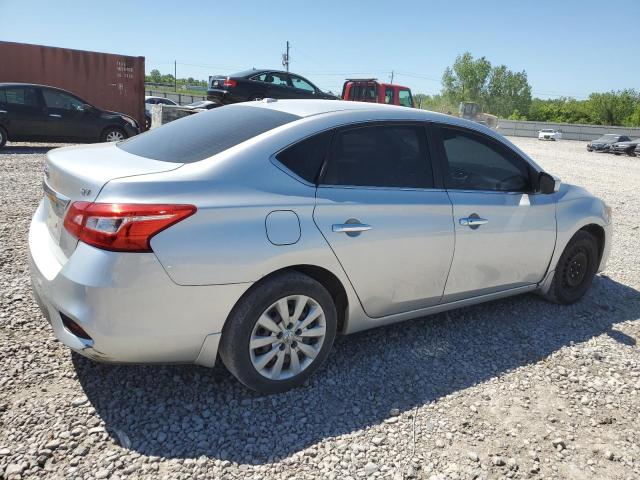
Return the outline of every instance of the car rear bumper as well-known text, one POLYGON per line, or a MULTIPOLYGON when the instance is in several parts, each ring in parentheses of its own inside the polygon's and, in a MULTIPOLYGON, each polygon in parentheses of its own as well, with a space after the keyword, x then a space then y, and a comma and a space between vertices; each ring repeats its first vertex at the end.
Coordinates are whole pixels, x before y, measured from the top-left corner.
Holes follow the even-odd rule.
POLYGON ((29 257, 32 287, 41 309, 50 323, 57 338, 71 349, 94 360, 123 363, 197 363, 210 366, 215 362, 218 340, 229 311, 251 284, 240 284, 205 286, 179 286, 171 280, 153 253, 125 253, 104 251, 80 242, 70 257, 66 259, 50 235, 45 222, 45 211, 41 203, 32 221, 29 233, 29 257), (91 338, 83 338, 72 332, 63 322, 64 317, 81 327, 91 338))
POLYGON ((227 90, 217 89, 207 89, 207 100, 219 103, 223 105, 231 104, 246 101, 246 99, 241 98, 232 92, 227 90))

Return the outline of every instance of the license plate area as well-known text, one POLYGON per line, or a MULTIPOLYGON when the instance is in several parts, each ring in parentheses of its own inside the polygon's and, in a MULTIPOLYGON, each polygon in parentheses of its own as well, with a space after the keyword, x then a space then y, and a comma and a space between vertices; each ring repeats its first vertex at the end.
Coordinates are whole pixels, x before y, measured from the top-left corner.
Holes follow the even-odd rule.
POLYGON ((44 181, 43 186, 45 194, 45 202, 47 211, 46 224, 51 235, 56 244, 60 244, 60 241, 63 225, 64 214, 69 203, 69 199, 59 194, 53 190, 44 181))

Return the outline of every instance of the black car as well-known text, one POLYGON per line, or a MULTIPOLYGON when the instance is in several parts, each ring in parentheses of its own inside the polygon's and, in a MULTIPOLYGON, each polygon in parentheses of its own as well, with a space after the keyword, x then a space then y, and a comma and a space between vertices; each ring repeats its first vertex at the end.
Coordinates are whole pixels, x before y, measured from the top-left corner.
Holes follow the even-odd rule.
POLYGON ((207 91, 207 99, 224 105, 229 104, 266 98, 289 99, 337 99, 337 97, 322 91, 305 78, 289 72, 264 69, 252 69, 233 74, 229 76, 210 76, 209 81, 209 87, 207 91))
POLYGON ((617 155, 624 154, 631 155, 635 155, 634 151, 638 148, 637 147, 640 143, 640 138, 635 138, 637 139, 627 141, 623 141, 617 142, 612 144, 609 149, 609 153, 613 153, 617 155))
POLYGON ((135 120, 121 113, 105 111, 91 105, 71 93, 61 89, 42 85, 13 83, 0 83, 0 147, 4 146, 7 140, 14 141, 89 143, 121 140, 140 133, 139 126, 135 120))
POLYGON ((588 151, 605 152, 609 151, 611 145, 617 142, 623 142, 630 141, 630 138, 624 135, 610 134, 605 134, 599 138, 588 143, 587 148, 588 151))

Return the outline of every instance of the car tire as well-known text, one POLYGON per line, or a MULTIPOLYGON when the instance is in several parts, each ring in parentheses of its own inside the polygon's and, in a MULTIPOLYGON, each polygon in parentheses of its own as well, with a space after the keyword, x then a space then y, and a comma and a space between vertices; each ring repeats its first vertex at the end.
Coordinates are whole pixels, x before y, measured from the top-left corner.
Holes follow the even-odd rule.
POLYGON ((239 381, 252 390, 265 394, 282 392, 302 384, 326 361, 334 341, 337 327, 337 317, 335 305, 331 296, 324 286, 309 276, 296 272, 285 272, 272 276, 253 287, 243 296, 230 313, 223 329, 219 351, 223 364, 239 381))
POLYGON ((2 148, 6 143, 8 139, 8 135, 5 129, 1 127, 0 128, 0 148, 2 148))
POLYGON ((103 132, 100 138, 101 142, 114 142, 123 140, 127 138, 126 132, 122 129, 118 127, 107 127, 103 132))
POLYGON ((565 248, 556 266, 552 283, 545 297, 549 301, 560 304, 572 304, 582 298, 591 285, 598 267, 599 260, 598 243, 595 237, 586 231, 580 230, 574 235, 565 248))

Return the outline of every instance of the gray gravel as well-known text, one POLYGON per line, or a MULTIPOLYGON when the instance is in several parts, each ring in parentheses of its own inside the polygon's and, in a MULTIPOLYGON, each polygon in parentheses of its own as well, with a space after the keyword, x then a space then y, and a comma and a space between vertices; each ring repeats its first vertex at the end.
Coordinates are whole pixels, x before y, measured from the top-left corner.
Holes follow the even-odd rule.
POLYGON ((45 148, 20 145, 0 151, 0 478, 110 478, 329 479, 606 478, 625 479, 640 478, 640 292, 639 206, 640 159, 587 153, 583 142, 546 143, 518 138, 512 139, 550 171, 603 197, 613 208, 616 227, 610 267, 581 302, 569 307, 552 305, 532 294, 429 317, 339 339, 327 366, 307 386, 284 394, 264 397, 245 390, 221 367, 212 370, 191 366, 117 366, 97 364, 76 355, 56 341, 30 294, 25 241, 30 218, 41 195, 41 170, 45 148))

